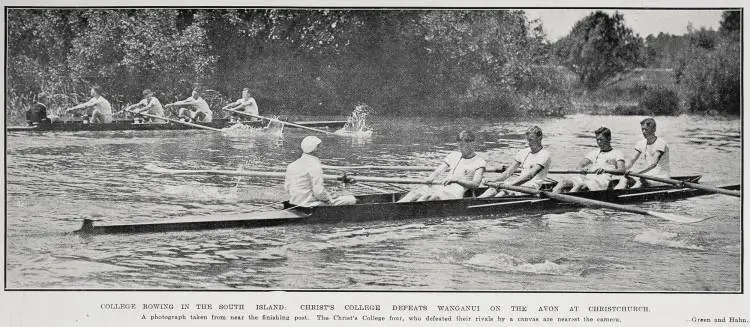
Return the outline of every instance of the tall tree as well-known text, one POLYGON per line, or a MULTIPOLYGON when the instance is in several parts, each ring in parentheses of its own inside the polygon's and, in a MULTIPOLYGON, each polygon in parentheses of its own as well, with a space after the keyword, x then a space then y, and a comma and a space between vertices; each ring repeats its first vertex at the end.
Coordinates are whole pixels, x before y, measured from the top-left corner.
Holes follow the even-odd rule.
POLYGON ((602 82, 618 73, 634 67, 639 64, 639 56, 642 45, 642 39, 636 35, 624 23, 623 15, 617 12, 610 16, 600 10, 589 15, 576 23, 569 34, 555 44, 555 51, 562 64, 570 69, 579 76, 579 81, 588 88, 594 88, 602 82))

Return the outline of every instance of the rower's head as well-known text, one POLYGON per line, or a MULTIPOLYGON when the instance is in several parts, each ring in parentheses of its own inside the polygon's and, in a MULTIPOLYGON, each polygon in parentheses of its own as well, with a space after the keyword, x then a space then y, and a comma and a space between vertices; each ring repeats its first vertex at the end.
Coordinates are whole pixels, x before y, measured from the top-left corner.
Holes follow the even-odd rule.
POLYGON ((245 88, 242 90, 242 94, 243 98, 246 98, 250 96, 250 90, 249 88, 245 88))
POLYGON ((201 93, 200 89, 196 88, 195 87, 192 91, 191 95, 193 99, 199 99, 201 97, 201 93))
POLYGON ((38 101, 38 102, 42 103, 46 103, 49 98, 48 94, 45 92, 40 92, 37 97, 38 101))
POLYGON ((149 89, 144 89, 142 93, 144 98, 147 99, 149 99, 153 97, 153 92, 149 89))
POLYGON ((90 94, 92 97, 96 97, 101 95, 101 88, 98 86, 92 86, 90 90, 90 94))
POLYGON ((642 132, 644 137, 647 138, 651 136, 655 135, 656 127, 656 123, 654 119, 652 118, 646 118, 640 122, 642 132))
POLYGON ((607 151, 611 149, 611 130, 606 127, 600 127, 594 132, 596 137, 596 140, 597 144, 601 150, 607 151))
POLYGON ((461 153, 463 157, 473 154, 475 150, 474 147, 474 142, 476 139, 475 135, 470 131, 466 130, 462 130, 462 131, 458 133, 456 139, 458 143, 458 148, 461 153))
POLYGON ((301 144, 301 148, 304 154, 305 153, 311 153, 317 150, 318 145, 322 142, 318 137, 314 136, 307 136, 302 140, 301 144))
POLYGON ((540 147, 541 145, 541 141, 543 137, 542 129, 538 126, 534 125, 534 126, 529 127, 526 132, 526 138, 529 145, 529 147, 540 147))

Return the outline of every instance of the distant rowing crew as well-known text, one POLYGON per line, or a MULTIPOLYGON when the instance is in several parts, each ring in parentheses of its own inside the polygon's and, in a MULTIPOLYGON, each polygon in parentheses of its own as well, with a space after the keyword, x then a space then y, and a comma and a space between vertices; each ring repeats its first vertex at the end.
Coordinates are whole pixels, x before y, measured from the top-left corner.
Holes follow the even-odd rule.
MULTIPOLYGON (((457 135, 458 151, 448 154, 441 163, 425 180, 425 184, 434 184, 415 189, 401 198, 399 202, 461 199, 467 190, 479 188, 484 185, 490 186, 480 197, 497 197, 507 195, 512 192, 502 190, 499 185, 521 186, 539 190, 545 182, 552 162, 551 152, 542 146, 543 133, 540 127, 532 126, 526 132, 528 147, 518 151, 512 162, 502 174, 492 181, 484 180, 484 174, 487 168, 487 162, 475 152, 475 135, 470 131, 463 130, 457 135), (437 175, 447 171, 448 175, 441 182, 436 182, 437 175), (514 176, 519 168, 521 173, 514 176)), ((611 183, 616 182, 615 189, 627 188, 630 180, 626 174, 641 157, 645 166, 636 173, 648 176, 666 178, 670 178, 669 155, 669 148, 665 140, 656 136, 656 123, 654 119, 648 118, 640 122, 643 139, 635 145, 632 156, 627 160, 621 151, 611 148, 611 131, 605 127, 598 128, 595 132, 598 149, 588 152, 580 162, 577 168, 583 175, 562 179, 555 187, 553 192, 558 193, 567 191, 602 190, 609 188, 611 183), (625 176, 618 176, 612 173, 621 173, 625 176)), ((323 205, 347 205, 356 203, 354 196, 332 196, 324 189, 322 167, 319 159, 314 155, 322 140, 311 135, 302 140, 303 155, 287 167, 285 187, 290 197, 289 201, 292 205, 307 207, 323 205)), ((639 187, 648 183, 645 179, 634 180, 631 187, 639 187)))
MULTIPOLYGON (((137 114, 148 114, 147 119, 137 115, 139 121, 150 121, 154 123, 164 123, 165 121, 157 117, 165 117, 164 108, 179 108, 177 118, 183 121, 192 122, 210 123, 213 119, 213 114, 206 100, 202 97, 200 89, 194 88, 189 98, 169 104, 163 106, 150 89, 143 90, 143 100, 127 107, 121 111, 137 114)), ((111 123, 114 116, 110 102, 102 96, 100 87, 96 86, 90 88, 91 100, 67 109, 64 111, 90 110, 87 114, 91 123, 111 123)), ((51 120, 47 109, 49 96, 43 92, 38 95, 38 101, 26 113, 27 124, 32 125, 51 120)), ((240 99, 226 105, 221 109, 245 112, 255 115, 260 114, 255 99, 251 97, 249 88, 244 88, 240 99)), ((232 113, 232 121, 237 120, 237 113, 232 113)))

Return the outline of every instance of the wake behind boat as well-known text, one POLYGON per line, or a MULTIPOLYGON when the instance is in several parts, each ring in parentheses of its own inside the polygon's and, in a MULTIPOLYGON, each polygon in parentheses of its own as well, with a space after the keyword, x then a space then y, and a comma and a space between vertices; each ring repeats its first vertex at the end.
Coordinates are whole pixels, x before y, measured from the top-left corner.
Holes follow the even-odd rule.
MULTIPOLYGON (((133 130, 187 130, 200 129, 200 127, 186 124, 170 123, 137 123, 131 120, 116 120, 109 123, 85 123, 79 120, 75 121, 54 122, 50 123, 43 122, 33 126, 12 126, 6 127, 6 131, 11 132, 43 132, 52 131, 65 132, 88 131, 110 131, 133 130)), ((334 130, 342 128, 346 125, 347 121, 326 120, 324 121, 313 121, 295 122, 294 124, 306 127, 317 128, 324 128, 334 130)), ((229 119, 215 119, 209 123, 194 123, 197 125, 218 129, 227 128, 235 124, 229 119)), ((265 127, 269 122, 264 121, 242 121, 243 125, 255 128, 265 127)), ((290 125, 289 128, 298 128, 290 125)))
MULTIPOLYGON (((82 227, 76 233, 85 235, 131 233, 142 233, 233 228, 252 228, 294 224, 343 224, 387 220, 405 220, 425 218, 471 217, 482 218, 496 218, 520 213, 529 214, 540 214, 576 210, 583 205, 548 198, 525 195, 518 195, 489 198, 477 198, 485 189, 481 188, 467 192, 462 199, 396 203, 406 192, 382 193, 356 196, 357 204, 336 206, 294 207, 285 202, 285 209, 244 214, 205 216, 190 217, 176 220, 126 224, 96 224, 94 220, 84 219, 82 227)), ((656 201, 667 202, 714 193, 708 191, 676 186, 652 186, 643 188, 631 189, 576 192, 567 194, 580 198, 620 204, 629 204, 656 201)), ((680 181, 697 183, 701 176, 673 177, 680 181)), ((740 190, 740 184, 720 187, 729 190, 740 190)), ((551 190, 555 183, 544 185, 544 190, 551 190)), ((705 220, 701 218, 694 221, 705 220)))

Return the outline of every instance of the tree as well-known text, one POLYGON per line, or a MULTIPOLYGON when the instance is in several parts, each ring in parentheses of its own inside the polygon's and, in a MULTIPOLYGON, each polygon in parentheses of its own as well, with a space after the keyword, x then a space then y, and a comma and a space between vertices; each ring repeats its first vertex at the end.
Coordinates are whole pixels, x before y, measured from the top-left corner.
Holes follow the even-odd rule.
POLYGON ((722 19, 720 22, 720 26, 719 30, 722 32, 730 32, 739 31, 741 28, 741 21, 742 19, 740 11, 724 11, 722 15, 722 19))
POLYGON ((555 44, 555 51, 562 64, 578 75, 580 83, 592 90, 603 81, 616 74, 639 65, 639 56, 642 45, 642 39, 633 33, 631 29, 625 26, 622 14, 616 13, 610 16, 600 11, 597 11, 577 22, 570 33, 555 44))

